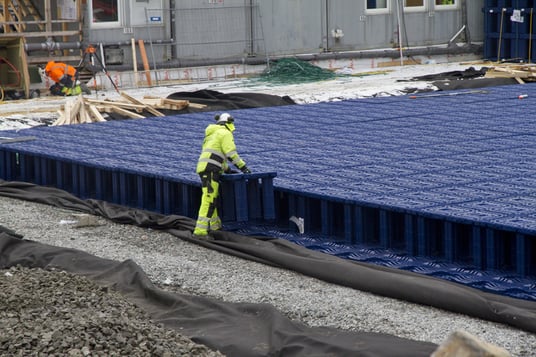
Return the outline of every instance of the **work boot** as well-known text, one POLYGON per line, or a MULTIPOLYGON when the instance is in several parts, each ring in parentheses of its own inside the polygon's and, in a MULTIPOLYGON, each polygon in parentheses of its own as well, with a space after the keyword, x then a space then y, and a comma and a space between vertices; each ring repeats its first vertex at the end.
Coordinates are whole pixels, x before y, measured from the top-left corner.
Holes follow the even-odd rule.
POLYGON ((80 83, 80 86, 82 90, 85 94, 91 94, 91 90, 89 89, 85 83, 80 83))
POLYGON ((193 233, 192 236, 194 239, 198 239, 204 241, 212 241, 215 239, 207 234, 197 234, 193 233))

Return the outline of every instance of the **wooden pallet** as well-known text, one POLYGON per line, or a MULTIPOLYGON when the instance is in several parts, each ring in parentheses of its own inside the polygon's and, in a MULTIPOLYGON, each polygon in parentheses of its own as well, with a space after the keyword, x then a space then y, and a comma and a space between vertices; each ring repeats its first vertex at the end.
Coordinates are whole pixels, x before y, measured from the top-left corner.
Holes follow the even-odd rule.
POLYGON ((486 78, 514 78, 520 83, 531 82, 536 81, 536 64, 524 63, 526 64, 501 64, 490 66, 485 75, 486 78))

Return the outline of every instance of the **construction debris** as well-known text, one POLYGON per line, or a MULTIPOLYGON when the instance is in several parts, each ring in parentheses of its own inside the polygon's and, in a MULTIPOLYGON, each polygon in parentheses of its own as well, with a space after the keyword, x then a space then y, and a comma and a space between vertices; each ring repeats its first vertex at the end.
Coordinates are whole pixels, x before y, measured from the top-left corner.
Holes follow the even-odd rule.
POLYGON ((64 125, 106 121, 102 113, 114 113, 126 118, 137 119, 145 118, 148 116, 157 116, 161 117, 167 115, 157 109, 162 109, 179 111, 188 107, 202 108, 207 106, 206 105, 191 103, 187 100, 176 100, 151 96, 147 96, 142 99, 137 99, 121 91, 121 99, 117 101, 90 99, 80 95, 75 99, 67 101, 60 111, 58 111, 58 119, 51 125, 64 125))
POLYGON ((524 63, 525 64, 504 63, 490 66, 485 75, 486 78, 515 78, 518 82, 522 84, 526 82, 531 82, 536 81, 536 64, 524 63))
POLYGON ((52 124, 53 126, 60 125, 77 124, 95 122, 99 122, 106 121, 97 109, 92 105, 87 103, 82 95, 80 95, 75 99, 66 101, 66 102, 62 109, 58 111, 58 119, 52 124))

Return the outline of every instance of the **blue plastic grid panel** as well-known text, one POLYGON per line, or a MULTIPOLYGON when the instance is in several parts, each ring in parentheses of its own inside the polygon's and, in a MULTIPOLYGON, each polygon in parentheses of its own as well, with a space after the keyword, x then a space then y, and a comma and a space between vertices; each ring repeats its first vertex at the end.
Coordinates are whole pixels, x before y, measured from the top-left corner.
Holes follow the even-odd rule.
MULTIPOLYGON (((530 133, 535 131, 536 123, 532 120, 536 107, 536 89, 531 85, 491 87, 481 93, 411 99, 406 97, 373 98, 338 102, 251 109, 231 111, 237 119, 235 137, 238 150, 254 172, 277 171, 273 189, 322 200, 361 204, 392 210, 401 210, 461 222, 485 223, 503 229, 522 230, 527 236, 536 232, 531 215, 531 206, 514 198, 535 193, 536 177, 533 159, 536 155, 536 143, 530 133), (518 99, 518 94, 529 94, 524 100, 518 99)), ((14 136, 35 136, 37 140, 0 145, 6 152, 32 154, 69 163, 154 178, 168 182, 183 182, 198 187, 199 181, 195 168, 206 126, 213 122, 213 113, 197 113, 177 116, 56 127, 36 128, 6 134, 14 136)))

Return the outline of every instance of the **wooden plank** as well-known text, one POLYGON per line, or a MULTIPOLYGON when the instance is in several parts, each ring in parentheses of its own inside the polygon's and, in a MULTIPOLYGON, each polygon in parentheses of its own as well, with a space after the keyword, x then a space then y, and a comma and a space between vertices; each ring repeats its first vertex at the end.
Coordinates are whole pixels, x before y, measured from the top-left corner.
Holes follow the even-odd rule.
MULTIPOLYGON (((89 123, 93 122, 92 118, 89 114, 86 109, 86 105, 82 99, 82 101, 81 99, 82 104, 80 108, 79 115, 81 124, 82 123, 89 123)), ((81 95, 80 94, 80 98, 83 98, 81 95)))
POLYGON ((162 106, 162 98, 147 98, 145 97, 141 100, 140 101, 146 105, 148 105, 156 107, 162 106))
POLYGON ((21 68, 18 69, 22 72, 22 80, 25 94, 25 98, 29 99, 30 95, 30 76, 29 72, 26 52, 24 49, 24 40, 21 38, 19 42, 19 54, 21 62, 21 68))
POLYGON ((162 101, 165 105, 166 104, 185 107, 188 106, 189 102, 188 100, 177 100, 173 99, 163 98, 162 101))
MULTIPOLYGON (((137 99, 132 97, 124 92, 120 92, 120 95, 135 104, 145 105, 143 103, 137 99)), ((165 115, 157 110, 153 107, 149 105, 148 105, 144 108, 151 113, 156 116, 165 116, 165 115)))
POLYGON ((113 105, 131 109, 134 109, 141 112, 141 111, 147 107, 147 105, 143 103, 141 104, 134 104, 129 102, 119 101, 102 100, 90 99, 89 98, 85 100, 90 104, 101 105, 113 105))
POLYGON ((185 104, 192 107, 202 109, 200 108, 205 108, 207 105, 197 103, 193 103, 187 100, 183 100, 166 98, 156 97, 158 96, 145 95, 143 98, 144 103, 146 99, 151 100, 157 100, 161 101, 166 104, 174 105, 180 107, 181 107, 185 104))
POLYGON ((70 123, 77 122, 78 122, 77 117, 78 116, 79 116, 81 106, 83 106, 83 100, 79 99, 83 96, 79 96, 75 101, 71 101, 71 105, 70 109, 69 118, 70 123))
POLYGON ((71 108, 72 106, 70 102, 66 102, 64 106, 64 118, 65 116, 64 124, 70 124, 71 122, 71 108))
POLYGON ((133 37, 131 40, 132 56, 133 60, 134 80, 136 87, 138 87, 139 81, 137 63, 137 58, 135 44, 135 40, 133 37))
POLYGON ((65 113, 61 110, 57 111, 58 117, 51 125, 54 126, 63 125, 65 120, 65 113))
POLYGON ((99 122, 104 122, 106 121, 99 111, 94 105, 90 104, 88 104, 87 107, 87 109, 90 114, 94 119, 94 121, 99 122))
POLYGON ((152 85, 150 70, 149 64, 144 44, 144 41, 140 39, 138 42, 139 47, 146 76, 146 79, 149 86, 153 86, 152 85))
POLYGON ((207 107, 207 105, 196 103, 189 102, 189 106, 195 108, 201 109, 207 107))
POLYGON ((142 115, 119 107, 113 106, 97 106, 98 111, 108 112, 106 113, 114 112, 129 118, 137 119, 141 119, 146 118, 142 115))

